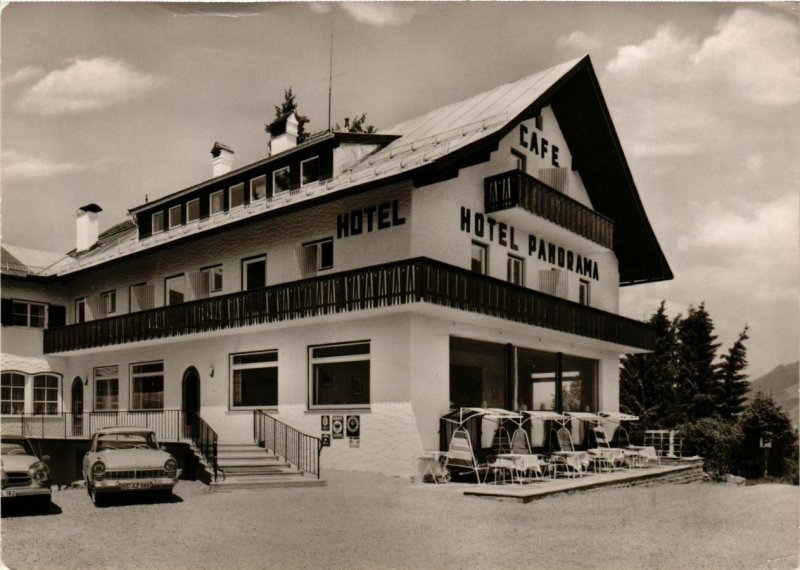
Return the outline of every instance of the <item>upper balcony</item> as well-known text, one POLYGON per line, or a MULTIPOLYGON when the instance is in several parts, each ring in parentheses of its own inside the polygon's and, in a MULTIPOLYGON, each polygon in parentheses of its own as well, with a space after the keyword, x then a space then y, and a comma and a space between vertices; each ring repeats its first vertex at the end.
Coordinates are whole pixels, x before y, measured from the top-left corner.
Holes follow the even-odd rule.
POLYGON ((423 302, 591 338, 637 349, 653 350, 656 338, 654 329, 643 323, 426 258, 416 258, 205 299, 45 330, 44 335, 44 352, 50 354, 281 321, 423 302))
POLYGON ((489 214, 518 207, 552 222, 602 246, 611 249, 613 245, 613 221, 518 169, 485 178, 484 184, 485 212, 489 214))

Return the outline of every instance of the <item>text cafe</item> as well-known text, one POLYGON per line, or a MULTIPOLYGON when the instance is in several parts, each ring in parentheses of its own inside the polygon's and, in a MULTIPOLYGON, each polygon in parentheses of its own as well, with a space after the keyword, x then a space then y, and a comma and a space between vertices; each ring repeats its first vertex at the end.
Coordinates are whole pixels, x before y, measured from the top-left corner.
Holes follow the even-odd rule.
MULTIPOLYGON (((529 233, 527 241, 523 246, 523 252, 526 248, 528 256, 593 279, 599 281, 599 271, 597 262, 562 246, 537 237, 529 233)), ((496 220, 491 217, 479 212, 473 212, 468 208, 461 206, 460 227, 463 232, 470 233, 479 238, 486 239, 503 247, 507 247, 514 251, 520 251, 520 246, 517 241, 520 233, 512 226, 496 220)))

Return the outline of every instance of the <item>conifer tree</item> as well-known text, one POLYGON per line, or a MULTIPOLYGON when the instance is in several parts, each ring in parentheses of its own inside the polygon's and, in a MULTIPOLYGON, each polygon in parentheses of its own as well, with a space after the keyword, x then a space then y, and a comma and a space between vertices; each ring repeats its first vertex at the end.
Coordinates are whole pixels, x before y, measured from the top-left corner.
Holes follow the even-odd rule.
MULTIPOLYGON (((356 116, 348 126, 346 123, 346 132, 351 133, 376 133, 376 128, 372 125, 365 125, 366 119, 366 113, 360 116, 356 116)), ((334 131, 341 131, 342 129, 339 123, 335 123, 334 131)))
POLYGON ((681 383, 679 400, 686 406, 688 420, 692 421, 714 415, 718 396, 718 386, 716 370, 714 362, 720 344, 715 342, 718 337, 713 334, 714 328, 713 322, 703 303, 696 308, 690 307, 687 316, 678 322, 678 337, 681 347, 681 359, 685 367, 684 377, 681 383))
POLYGON ((748 328, 746 325, 737 340, 723 357, 717 369, 719 384, 719 391, 717 407, 717 412, 722 419, 733 421, 745 408, 746 395, 749 390, 748 376, 742 372, 747 368, 747 350, 744 343, 749 338, 747 334, 748 328))
POLYGON ((275 119, 279 119, 292 112, 294 112, 297 118, 298 124, 298 143, 303 142, 306 137, 304 125, 309 122, 308 116, 299 115, 298 106, 295 95, 291 87, 290 87, 284 91, 284 101, 279 105, 274 105, 275 113, 275 119))

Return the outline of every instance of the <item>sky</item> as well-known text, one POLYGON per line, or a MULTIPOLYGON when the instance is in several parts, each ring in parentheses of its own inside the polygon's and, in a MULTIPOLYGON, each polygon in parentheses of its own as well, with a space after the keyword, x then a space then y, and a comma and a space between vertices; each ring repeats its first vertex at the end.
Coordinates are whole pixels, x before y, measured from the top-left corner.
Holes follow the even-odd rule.
POLYGON ((673 281, 622 288, 621 313, 646 320, 664 299, 673 317, 705 301, 725 352, 748 324, 749 373, 754 377, 798 358, 798 279, 800 275, 800 105, 800 23, 797 3, 757 4, 716 3, 355 3, 223 4, 77 3, 11 3, 0 13, 0 183, 0 220, 3 243, 65 253, 75 246, 75 209, 92 201, 103 208, 101 230, 125 219, 129 208, 211 178, 210 149, 216 140, 234 148, 237 167, 265 157, 268 138, 264 131, 287 87, 293 88, 310 132, 326 129, 331 27, 334 31, 332 123, 364 113, 379 130, 472 95, 589 53, 649 219, 674 273, 673 281))

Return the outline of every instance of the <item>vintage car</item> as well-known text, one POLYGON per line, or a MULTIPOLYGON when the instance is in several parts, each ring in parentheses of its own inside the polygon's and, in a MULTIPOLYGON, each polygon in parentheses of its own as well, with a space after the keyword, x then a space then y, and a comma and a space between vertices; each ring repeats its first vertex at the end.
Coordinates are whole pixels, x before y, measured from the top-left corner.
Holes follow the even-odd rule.
POLYGON ((43 510, 49 507, 51 500, 50 471, 46 463, 50 458, 45 454, 41 460, 35 454, 29 441, 25 437, 3 435, 0 439, 0 456, 2 484, 2 496, 4 503, 7 499, 14 498, 15 502, 20 501, 30 502, 34 506, 43 510))
POLYGON ((96 506, 102 499, 104 493, 135 491, 146 491, 159 494, 163 500, 170 497, 179 475, 177 461, 168 453, 159 447, 155 434, 151 429, 140 427, 108 427, 100 430, 93 434, 90 449, 83 458, 82 470, 87 490, 96 506))

